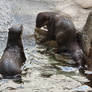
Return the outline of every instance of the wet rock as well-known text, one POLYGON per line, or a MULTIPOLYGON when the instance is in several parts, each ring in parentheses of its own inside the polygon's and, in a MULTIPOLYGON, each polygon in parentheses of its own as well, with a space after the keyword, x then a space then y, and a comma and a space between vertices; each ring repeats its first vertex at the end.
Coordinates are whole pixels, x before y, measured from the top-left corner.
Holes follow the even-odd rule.
POLYGON ((61 74, 57 75, 53 75, 53 76, 46 78, 48 77, 42 77, 37 74, 40 74, 36 71, 33 71, 30 76, 29 76, 25 79, 29 79, 30 81, 31 82, 27 83, 25 81, 24 86, 26 88, 22 89, 16 91, 21 92, 22 91, 23 92, 27 91, 25 92, 31 92, 29 91, 36 92, 55 92, 53 91, 58 92, 76 92, 80 90, 79 87, 81 87, 81 92, 86 92, 90 90, 91 90, 91 88, 82 84, 81 83, 81 82, 77 80, 67 76, 61 74))
POLYGON ((76 0, 74 1, 82 7, 82 8, 87 9, 92 8, 92 0, 76 0))
POLYGON ((71 56, 70 56, 66 54, 58 55, 60 54, 55 54, 56 60, 62 61, 67 63, 70 64, 77 64, 73 61, 75 60, 72 60, 71 56))
POLYGON ((23 84, 17 84, 11 80, 3 79, 5 80, 2 80, 1 84, 0 82, 1 87, 0 85, 0 91, 4 91, 7 90, 7 91, 11 90, 15 90, 19 88, 23 87, 23 84))
POLYGON ((45 78, 47 78, 51 77, 54 73, 51 71, 46 71, 42 73, 41 76, 45 78))

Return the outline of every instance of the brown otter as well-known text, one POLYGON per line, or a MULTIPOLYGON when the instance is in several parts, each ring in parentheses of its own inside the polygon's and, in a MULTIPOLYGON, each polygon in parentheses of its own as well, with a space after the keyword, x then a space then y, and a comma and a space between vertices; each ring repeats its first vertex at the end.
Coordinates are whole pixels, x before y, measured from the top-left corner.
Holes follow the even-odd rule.
POLYGON ((43 40, 41 41, 44 42, 44 40, 55 40, 54 33, 53 34, 54 30, 50 30, 51 28, 51 24, 48 22, 50 22, 50 18, 54 16, 56 19, 56 15, 59 15, 59 13, 53 12, 41 12, 37 15, 36 22, 36 27, 39 28, 40 28, 46 25, 48 30, 46 38, 43 40), (50 25, 49 26, 49 24, 50 24, 50 25))
POLYGON ((83 54, 80 43, 81 42, 79 38, 78 37, 77 33, 78 31, 76 30, 74 25, 70 17, 64 14, 57 13, 51 12, 42 12, 38 14, 36 20, 36 27, 40 28, 41 27, 45 25, 47 25, 47 29, 48 29, 46 40, 54 40, 52 39, 56 40, 56 41, 58 45, 58 51, 61 52, 62 52, 63 48, 65 50, 63 51, 68 51, 71 55, 74 60, 79 64, 80 67, 81 65, 81 60, 83 56, 83 54))
POLYGON ((50 17, 53 16, 57 15, 59 13, 53 12, 42 12, 38 13, 36 20, 36 27, 39 28, 45 25, 49 26, 48 25, 48 22, 50 17))
POLYGON ((56 39, 55 34, 56 30, 55 25, 59 26, 58 29, 60 28, 60 23, 58 22, 62 21, 64 24, 63 20, 65 19, 68 23, 69 20, 71 23, 70 25, 72 26, 73 24, 71 20, 71 17, 69 15, 62 12, 63 13, 55 12, 41 12, 37 15, 36 22, 36 27, 39 28, 40 28, 46 25, 48 30, 47 35, 47 39, 45 40, 55 40, 56 39))
POLYGON ((86 56, 85 57, 85 61, 86 59, 85 64, 87 65, 87 69, 92 71, 92 43, 91 41, 91 46, 90 46, 88 55, 86 56))
POLYGON ((21 25, 14 25, 16 26, 11 26, 13 27, 9 28, 8 37, 7 45, 1 58, 0 63, 0 73, 4 76, 12 76, 18 74, 22 73, 21 72, 21 67, 25 61, 26 59, 24 52, 22 41, 22 36, 21 38, 23 30, 23 26, 21 25))
POLYGON ((82 36, 82 47, 84 54, 85 55, 83 60, 81 61, 84 62, 85 62, 85 64, 87 68, 87 69, 92 71, 92 10, 88 15, 86 22, 82 31, 83 35, 82 36))

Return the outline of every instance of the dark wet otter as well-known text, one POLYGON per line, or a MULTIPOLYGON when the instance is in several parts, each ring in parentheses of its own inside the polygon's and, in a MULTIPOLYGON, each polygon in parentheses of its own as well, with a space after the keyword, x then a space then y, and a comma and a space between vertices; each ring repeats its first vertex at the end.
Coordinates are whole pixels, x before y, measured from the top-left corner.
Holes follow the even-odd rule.
POLYGON ((42 12, 38 14, 36 20, 36 27, 40 28, 41 27, 45 25, 47 25, 47 29, 48 29, 46 40, 56 40, 56 41, 58 45, 58 52, 62 52, 62 50, 67 51, 71 54, 72 58, 80 65, 81 64, 81 60, 83 56, 83 54, 80 43, 80 40, 77 34, 78 31, 76 30, 74 25, 70 17, 64 14, 57 13, 51 12, 42 12))
POLYGON ((55 40, 55 37, 53 32, 55 31, 51 29, 50 18, 55 17, 57 16, 55 15, 59 15, 59 13, 53 12, 41 12, 37 15, 36 22, 36 27, 39 28, 40 28, 46 25, 48 30, 46 38, 42 41, 44 42, 44 40, 51 40, 55 40), (49 26, 49 24, 50 24, 50 25, 49 26))
POLYGON ((83 61, 81 62, 85 62, 85 64, 87 67, 87 69, 92 71, 92 11, 91 11, 88 16, 87 19, 87 20, 84 26, 82 33, 83 33, 82 38, 82 48, 85 55, 83 61))
POLYGON ((92 72, 92 43, 91 41, 91 46, 90 46, 88 55, 85 57, 85 63, 87 66, 87 70, 91 70, 92 72))
POLYGON ((59 13, 51 12, 41 12, 37 15, 36 22, 36 27, 39 28, 45 25, 49 26, 48 25, 48 22, 50 17, 53 16, 57 15, 59 13))
POLYGON ((22 73, 21 72, 21 67, 25 61, 26 59, 24 52, 22 41, 22 37, 20 36, 22 36, 23 26, 21 25, 16 25, 14 26, 10 28, 9 27, 8 38, 7 45, 1 58, 0 63, 0 73, 4 76, 12 76, 18 74, 22 73))

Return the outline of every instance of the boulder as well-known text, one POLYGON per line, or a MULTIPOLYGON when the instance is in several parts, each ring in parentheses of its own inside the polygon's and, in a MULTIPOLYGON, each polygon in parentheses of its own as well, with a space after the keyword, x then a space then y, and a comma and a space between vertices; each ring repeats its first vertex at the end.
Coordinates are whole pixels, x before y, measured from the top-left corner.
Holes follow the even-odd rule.
POLYGON ((92 0, 75 0, 75 2, 83 8, 86 9, 92 8, 92 0))

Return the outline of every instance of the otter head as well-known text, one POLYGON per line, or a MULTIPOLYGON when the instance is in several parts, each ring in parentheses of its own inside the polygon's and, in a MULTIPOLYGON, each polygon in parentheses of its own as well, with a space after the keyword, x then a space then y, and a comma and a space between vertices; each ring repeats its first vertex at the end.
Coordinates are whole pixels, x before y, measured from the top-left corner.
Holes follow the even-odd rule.
POLYGON ((10 45, 17 45, 21 43, 21 38, 23 30, 23 26, 21 25, 15 25, 10 28, 9 29, 8 36, 8 40, 7 44, 10 45))
POLYGON ((48 24, 49 16, 48 16, 43 13, 39 13, 37 16, 36 21, 36 27, 39 28, 40 28, 48 24))

